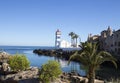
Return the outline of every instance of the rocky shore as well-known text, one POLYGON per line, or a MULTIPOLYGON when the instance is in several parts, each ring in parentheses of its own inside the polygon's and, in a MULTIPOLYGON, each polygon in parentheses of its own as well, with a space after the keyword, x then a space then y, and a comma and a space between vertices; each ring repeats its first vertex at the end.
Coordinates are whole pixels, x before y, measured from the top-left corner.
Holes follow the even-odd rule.
MULTIPOLYGON (((119 68, 120 70, 120 61, 119 57, 114 57, 118 60, 116 61, 117 65, 117 70, 115 67, 111 62, 107 61, 101 64, 100 67, 102 69, 96 71, 98 72, 96 74, 97 78, 104 80, 110 81, 112 79, 110 78, 115 79, 120 77, 119 71, 120 72, 119 68)), ((67 60, 69 60, 70 56, 74 53, 75 53, 76 50, 69 51, 61 49, 55 49, 51 50, 47 49, 48 50, 44 49, 36 49, 32 52, 39 55, 37 56, 43 56, 41 55, 48 56, 52 56, 60 58, 67 60)), ((77 59, 73 61, 79 61, 77 59)))
MULTIPOLYGON (((28 69, 24 71, 14 72, 9 69, 9 63, 8 65, 7 60, 8 60, 10 56, 11 55, 5 52, 0 52, 0 64, 1 62, 0 67, 0 83, 41 83, 39 79, 39 68, 37 67, 31 67, 28 69)), ((50 83, 87 83, 88 79, 86 77, 82 77, 78 74, 74 72, 70 72, 72 73, 63 73, 55 80, 50 83)), ((99 80, 95 80, 96 82, 94 83, 104 83, 103 81, 99 80)))
MULTIPOLYGON (((70 72, 72 73, 64 73, 60 76, 62 77, 60 77, 63 82, 65 81, 65 83, 84 83, 88 83, 88 78, 87 77, 83 77, 78 74, 74 72, 70 72), (70 82, 68 82, 68 81, 69 81, 70 82)), ((95 78, 95 83, 104 83, 104 81, 96 79, 95 78)))
POLYGON ((5 52, 0 52, 0 83, 39 83, 39 68, 35 67, 31 67, 28 69, 24 71, 21 71, 17 72, 11 71, 11 70, 8 63, 7 64, 9 57, 10 59, 11 55, 5 52))
MULTIPOLYGON (((76 50, 70 50, 56 49, 51 49, 53 50, 49 49, 37 49, 33 50, 33 53, 38 54, 38 56, 43 56, 41 55, 48 56, 52 56, 57 57, 62 59, 69 60, 70 56, 76 52, 76 50)), ((105 62, 100 65, 102 66, 114 68, 115 66, 110 64, 112 63, 108 61, 105 62)), ((120 57, 114 57, 117 59, 116 64, 117 62, 117 66, 120 70, 120 58, 119 60, 120 57)), ((79 62, 79 61, 76 57, 73 61, 79 62)))
MULTIPOLYGON (((0 76, 0 83, 41 83, 39 80, 39 75, 38 68, 34 67, 31 67, 29 70, 25 71, 23 71, 13 74, 2 76, 0 76)), ((53 81, 50 82, 53 83, 87 83, 88 81, 89 80, 85 77, 82 77, 75 73, 63 73, 59 78, 53 81)), ((101 80, 97 80, 96 78, 95 83, 103 83, 105 82, 101 80)))
MULTIPOLYGON (((67 60, 69 60, 70 56, 75 53, 76 50, 70 50, 56 49, 51 49, 53 50, 49 49, 36 49, 32 52, 34 53, 39 55, 39 56, 43 55, 48 56, 53 56, 67 60)), ((76 61, 77 61, 77 60, 76 59, 76 61)))
POLYGON ((24 71, 22 71, 18 72, 5 75, 1 75, 0 78, 0 83, 39 83, 39 78, 38 80, 39 74, 38 76, 39 72, 39 69, 36 67, 30 67, 28 70, 24 71))

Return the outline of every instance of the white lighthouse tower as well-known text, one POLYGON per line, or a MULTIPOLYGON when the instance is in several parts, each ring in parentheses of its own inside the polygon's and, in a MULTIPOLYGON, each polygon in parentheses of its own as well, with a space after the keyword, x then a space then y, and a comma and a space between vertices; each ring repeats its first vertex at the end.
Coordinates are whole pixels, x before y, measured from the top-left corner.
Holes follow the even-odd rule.
POLYGON ((60 47, 61 39, 61 31, 58 30, 60 29, 58 29, 55 34, 56 38, 55 36, 55 47, 59 48, 60 47))

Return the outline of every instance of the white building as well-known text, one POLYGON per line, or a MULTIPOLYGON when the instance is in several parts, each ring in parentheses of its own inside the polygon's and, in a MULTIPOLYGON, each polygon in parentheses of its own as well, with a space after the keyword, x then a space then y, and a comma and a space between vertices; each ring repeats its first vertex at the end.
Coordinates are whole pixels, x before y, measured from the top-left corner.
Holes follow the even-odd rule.
POLYGON ((62 40, 60 43, 60 47, 63 48, 70 48, 71 47, 71 43, 67 42, 66 40, 62 40))

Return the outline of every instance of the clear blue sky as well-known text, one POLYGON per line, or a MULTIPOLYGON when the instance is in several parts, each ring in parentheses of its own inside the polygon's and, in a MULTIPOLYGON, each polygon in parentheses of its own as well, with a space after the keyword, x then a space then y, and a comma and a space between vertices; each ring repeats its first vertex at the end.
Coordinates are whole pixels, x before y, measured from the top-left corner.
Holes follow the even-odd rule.
POLYGON ((72 31, 73 32, 77 33, 81 37, 82 41, 86 40, 89 33, 96 34, 100 34, 101 31, 107 29, 108 25, 109 26, 113 27, 111 28, 117 30, 120 28, 120 0, 0 0, 0 45, 30 45, 49 46, 54 46, 55 34, 56 29, 60 29, 62 33, 62 39, 64 39, 70 41, 70 36, 69 38, 68 33, 72 31))

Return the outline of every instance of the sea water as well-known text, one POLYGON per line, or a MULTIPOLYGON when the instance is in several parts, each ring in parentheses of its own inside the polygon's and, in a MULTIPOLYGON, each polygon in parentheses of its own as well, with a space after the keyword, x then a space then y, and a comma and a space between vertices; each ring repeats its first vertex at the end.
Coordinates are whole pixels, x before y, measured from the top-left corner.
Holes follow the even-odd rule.
MULTIPOLYGON (((41 56, 38 55, 33 53, 33 50, 36 49, 54 49, 54 47, 49 47, 35 46, 0 46, 0 50, 3 51, 8 52, 8 53, 13 55, 17 53, 23 54, 27 57, 30 62, 31 67, 32 66, 36 66, 40 68, 42 65, 43 64, 47 62, 49 60, 55 60, 59 62, 61 66, 62 71, 65 72, 70 72, 74 71, 78 73, 83 76, 85 76, 85 72, 83 69, 82 70, 80 65, 82 64, 75 62, 70 62, 69 66, 68 63, 68 61, 53 57, 41 55, 41 56)), ((67 50, 69 49, 64 49, 67 50)), ((71 48, 70 50, 72 50, 71 48)))

